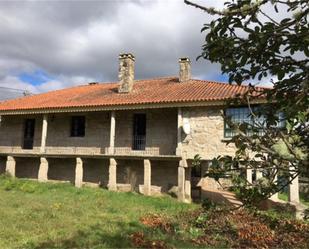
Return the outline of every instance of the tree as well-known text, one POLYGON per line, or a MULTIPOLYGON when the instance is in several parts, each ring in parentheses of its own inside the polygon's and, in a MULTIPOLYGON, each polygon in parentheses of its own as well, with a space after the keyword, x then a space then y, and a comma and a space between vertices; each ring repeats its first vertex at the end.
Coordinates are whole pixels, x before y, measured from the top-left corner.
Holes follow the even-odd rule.
POLYGON ((205 24, 202 30, 206 35, 201 54, 198 59, 202 58, 221 64, 221 72, 229 76, 229 83, 241 84, 246 81, 253 80, 263 82, 271 80, 273 88, 258 88, 254 85, 250 85, 250 90, 244 95, 227 103, 227 106, 243 103, 249 106, 251 121, 246 123, 236 123, 223 113, 225 121, 237 132, 228 143, 233 143, 237 149, 234 156, 221 156, 213 160, 209 175, 218 178, 224 174, 244 169, 262 170, 268 176, 252 185, 244 179, 237 177, 234 183, 240 190, 241 196, 246 203, 252 203, 269 197, 283 188, 292 180, 300 174, 308 176, 309 169, 308 156, 309 134, 309 97, 308 93, 309 83, 309 27, 308 23, 309 5, 307 0, 259 0, 238 0, 227 2, 222 10, 196 4, 192 1, 184 0, 186 4, 196 7, 215 17, 210 23, 205 24), (266 98, 263 106, 257 109, 252 108, 252 103, 259 97, 266 98), (282 182, 277 181, 275 175, 279 172, 291 180, 282 182), (276 14, 286 15, 278 21, 276 14), (273 15, 268 14, 269 10, 273 11, 273 15), (279 128, 278 124, 285 124, 279 128))

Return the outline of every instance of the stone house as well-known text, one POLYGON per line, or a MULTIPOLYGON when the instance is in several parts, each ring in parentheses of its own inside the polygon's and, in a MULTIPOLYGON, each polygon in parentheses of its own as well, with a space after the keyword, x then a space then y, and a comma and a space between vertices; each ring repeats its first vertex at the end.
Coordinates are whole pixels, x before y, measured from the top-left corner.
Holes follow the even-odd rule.
MULTIPOLYGON (((6 171, 16 177, 36 178, 40 181, 59 180, 72 182, 78 187, 85 185, 102 186, 114 191, 136 191, 146 195, 174 192, 181 201, 191 201, 191 182, 192 160, 197 153, 201 156, 204 164, 218 155, 233 154, 234 150, 232 145, 227 146, 225 142, 233 133, 224 123, 221 113, 224 108, 225 101, 247 91, 247 87, 195 79, 191 79, 191 67, 189 58, 180 58, 179 63, 180 72, 178 77, 159 78, 143 80, 134 80, 135 57, 131 54, 120 54, 119 59, 119 83, 94 83, 1 102, 0 107, 1 122, 0 129, 0 174, 6 171)), ((233 119, 242 120, 247 117, 247 109, 243 107, 227 109, 233 119)))

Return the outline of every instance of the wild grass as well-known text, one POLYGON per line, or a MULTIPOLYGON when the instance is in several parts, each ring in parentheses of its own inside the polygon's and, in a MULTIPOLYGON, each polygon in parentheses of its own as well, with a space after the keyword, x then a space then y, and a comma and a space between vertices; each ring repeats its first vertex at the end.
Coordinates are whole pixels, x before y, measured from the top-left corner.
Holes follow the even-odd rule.
MULTIPOLYGON (((304 205, 309 207, 309 197, 307 193, 307 195, 303 193, 300 193, 300 202, 304 205)), ((288 201, 288 194, 285 192, 281 192, 278 194, 278 198, 284 201, 288 201)))
POLYGON ((176 247, 185 246, 176 239, 159 231, 150 230, 139 222, 140 217, 153 213, 158 213, 170 216, 174 216, 186 211, 196 209, 198 205, 180 203, 169 197, 147 197, 134 193, 115 193, 102 189, 84 188, 78 189, 69 184, 39 183, 35 181, 15 179, 0 175, 0 248, 117 248, 132 247, 130 235, 135 232, 140 231, 152 237, 165 241, 170 245, 176 247))
POLYGON ((0 248, 21 248, 25 249, 40 248, 130 248, 138 246, 145 248, 222 248, 252 246, 255 242, 256 230, 272 235, 272 239, 264 242, 268 245, 279 243, 274 235, 279 236, 280 243, 288 248, 296 248, 300 245, 308 245, 308 224, 295 221, 289 213, 272 211, 252 213, 248 210, 241 210, 230 213, 220 206, 212 205, 204 209, 195 204, 184 204, 171 197, 148 197, 133 193, 115 193, 103 189, 85 188, 78 189, 70 184, 58 183, 39 183, 35 181, 10 178, 6 176, 0 176, 0 248), (294 241, 288 237, 289 231, 287 225, 293 228, 293 239, 296 235, 298 240, 294 241), (249 236, 254 238, 250 243, 241 236, 249 236))

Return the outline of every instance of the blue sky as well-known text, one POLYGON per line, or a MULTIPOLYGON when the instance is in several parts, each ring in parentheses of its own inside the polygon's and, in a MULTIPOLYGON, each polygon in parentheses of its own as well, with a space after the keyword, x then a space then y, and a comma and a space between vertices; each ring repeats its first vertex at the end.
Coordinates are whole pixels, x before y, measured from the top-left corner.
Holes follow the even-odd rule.
MULTIPOLYGON (((33 86, 40 86, 48 82, 55 81, 58 79, 57 78, 50 75, 43 71, 38 69, 32 72, 25 72, 21 73, 17 76, 19 80, 27 84, 29 84, 33 86)), ((228 82, 228 76, 225 74, 223 75, 219 73, 209 76, 205 75, 194 77, 206 80, 212 80, 222 82, 228 82)), ((100 81, 100 79, 95 79, 95 81, 100 81)), ((160 77, 160 75, 157 76, 160 77)))
POLYGON ((24 72, 18 75, 18 78, 22 81, 26 83, 28 83, 34 86, 36 86, 40 85, 49 81, 56 80, 45 72, 41 70, 37 70, 33 72, 24 72))

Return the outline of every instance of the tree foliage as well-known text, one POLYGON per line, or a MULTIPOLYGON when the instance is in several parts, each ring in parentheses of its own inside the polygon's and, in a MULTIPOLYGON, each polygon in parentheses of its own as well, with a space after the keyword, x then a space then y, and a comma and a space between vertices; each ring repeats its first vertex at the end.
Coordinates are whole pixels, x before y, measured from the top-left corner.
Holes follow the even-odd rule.
POLYGON ((245 199, 248 202, 269 197, 290 182, 277 181, 275 175, 279 173, 285 175, 290 181, 300 174, 308 176, 309 168, 308 158, 309 132, 309 99, 308 95, 309 81, 309 27, 308 23, 309 5, 307 0, 259 0, 236 0, 225 3, 225 8, 220 10, 205 6, 198 5, 192 1, 185 0, 186 4, 194 6, 206 12, 214 17, 210 23, 205 24, 201 31, 206 33, 200 57, 220 64, 222 73, 229 75, 229 83, 243 84, 243 82, 254 81, 259 83, 272 82, 273 88, 257 88, 257 84, 251 84, 250 90, 243 96, 229 102, 226 106, 241 104, 247 104, 251 112, 252 123, 244 124, 235 124, 224 115, 225 120, 238 133, 228 142, 235 144, 237 149, 234 156, 220 156, 213 161, 209 174, 217 178, 224 174, 242 169, 262 170, 267 177, 254 183, 236 181, 235 184, 244 191, 250 192, 245 199), (265 99, 263 106, 256 111, 251 107, 257 97, 261 97, 265 99), (284 119, 285 126, 279 129, 277 125, 280 117, 284 119), (263 122, 257 122, 263 116, 263 122))

